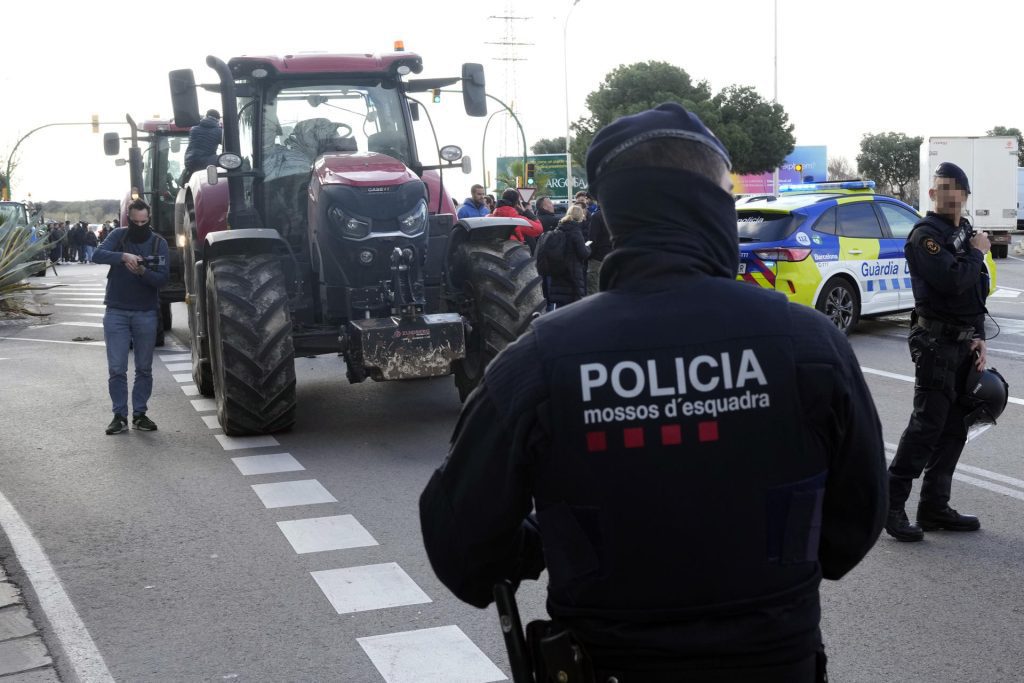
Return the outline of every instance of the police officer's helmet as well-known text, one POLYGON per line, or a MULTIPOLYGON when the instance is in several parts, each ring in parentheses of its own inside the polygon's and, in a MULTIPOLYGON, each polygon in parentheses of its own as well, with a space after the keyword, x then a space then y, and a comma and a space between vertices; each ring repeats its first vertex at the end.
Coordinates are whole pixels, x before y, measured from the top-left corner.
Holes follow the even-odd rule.
POLYGON ((977 424, 995 424, 997 419, 1003 413, 1008 401, 1008 384, 1000 373, 991 367, 980 372, 972 365, 964 384, 964 390, 961 396, 967 414, 965 420, 967 427, 977 424))

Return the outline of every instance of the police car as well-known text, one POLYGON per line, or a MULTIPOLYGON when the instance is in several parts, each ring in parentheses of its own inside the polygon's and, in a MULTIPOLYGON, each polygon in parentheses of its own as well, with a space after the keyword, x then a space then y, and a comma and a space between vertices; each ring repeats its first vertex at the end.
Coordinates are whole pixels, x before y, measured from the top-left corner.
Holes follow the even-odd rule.
MULTIPOLYGON (((920 216, 912 207, 894 198, 874 194, 874 181, 844 181, 792 185, 782 188, 781 195, 737 206, 740 259, 738 280, 782 292, 792 301, 814 307, 828 316, 839 329, 848 334, 863 316, 873 316, 911 310, 914 306, 910 275, 903 250, 906 239, 920 216)), ((991 291, 995 290, 995 267, 990 255, 986 255, 986 264, 991 275, 991 291)))

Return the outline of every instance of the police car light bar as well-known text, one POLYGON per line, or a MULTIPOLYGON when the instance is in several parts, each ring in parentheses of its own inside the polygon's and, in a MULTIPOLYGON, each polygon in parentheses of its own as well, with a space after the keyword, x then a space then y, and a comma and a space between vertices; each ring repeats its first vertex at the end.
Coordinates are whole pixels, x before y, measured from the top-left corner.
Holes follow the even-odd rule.
POLYGON ((791 192, 799 192, 841 190, 852 190, 873 189, 875 186, 875 181, 841 181, 814 183, 806 183, 786 185, 779 188, 780 193, 791 192))

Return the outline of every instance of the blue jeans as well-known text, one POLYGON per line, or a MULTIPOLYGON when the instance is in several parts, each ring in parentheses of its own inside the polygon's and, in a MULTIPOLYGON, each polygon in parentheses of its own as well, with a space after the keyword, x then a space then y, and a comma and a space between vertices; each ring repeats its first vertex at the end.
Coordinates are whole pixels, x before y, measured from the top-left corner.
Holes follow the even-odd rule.
POLYGON ((84 257, 85 262, 91 263, 93 255, 95 251, 96 247, 87 245, 83 247, 85 252, 84 257))
POLYGON ((156 310, 142 311, 107 308, 103 320, 108 366, 108 388, 112 404, 113 413, 128 417, 128 392, 127 379, 129 344, 133 341, 135 368, 135 376, 132 393, 133 415, 145 413, 152 390, 152 365, 160 313, 156 310))

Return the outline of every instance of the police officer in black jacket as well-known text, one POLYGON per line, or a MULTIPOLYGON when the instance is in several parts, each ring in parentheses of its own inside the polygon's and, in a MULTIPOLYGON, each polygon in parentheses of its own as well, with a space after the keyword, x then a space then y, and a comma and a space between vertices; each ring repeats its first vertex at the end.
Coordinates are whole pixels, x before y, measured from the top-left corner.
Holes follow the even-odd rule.
POLYGON ((584 681, 771 681, 795 683, 821 680, 819 580, 841 578, 865 556, 882 529, 886 507, 886 476, 882 434, 875 408, 849 343, 824 316, 772 292, 737 282, 738 242, 727 151, 698 118, 675 103, 666 105, 618 120, 597 133, 587 157, 588 176, 601 203, 615 246, 601 266, 601 292, 536 320, 529 331, 494 359, 465 406, 446 461, 434 474, 420 500, 422 532, 430 561, 440 580, 463 601, 485 608, 498 581, 536 578, 544 566, 549 571, 548 636, 568 633, 594 673, 584 681))
POLYGON ((899 541, 921 541, 926 530, 976 531, 981 525, 976 517, 961 514, 949 506, 952 477, 966 440, 965 410, 958 399, 972 362, 981 371, 985 366, 984 314, 990 279, 983 258, 991 247, 986 232, 976 234, 961 213, 970 190, 967 176, 961 168, 947 161, 937 166, 929 196, 935 206, 913 229, 904 248, 912 281, 915 304, 908 341, 915 368, 915 389, 912 415, 890 467, 890 507, 885 530, 899 541), (913 481, 924 472, 916 525, 910 523, 904 509, 913 481))

